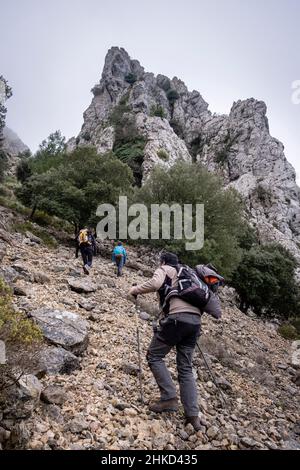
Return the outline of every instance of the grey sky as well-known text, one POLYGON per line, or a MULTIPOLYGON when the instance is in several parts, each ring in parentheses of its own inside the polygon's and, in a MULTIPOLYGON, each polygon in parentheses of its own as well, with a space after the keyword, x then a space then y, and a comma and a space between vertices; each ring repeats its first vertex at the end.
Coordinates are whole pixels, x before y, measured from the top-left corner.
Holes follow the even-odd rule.
POLYGON ((78 133, 82 124, 82 114, 91 101, 90 89, 100 78, 106 52, 110 46, 122 46, 149 71, 183 79, 189 88, 199 90, 214 112, 228 113, 234 100, 252 97, 264 100, 267 104, 271 133, 285 144, 287 159, 294 165, 300 177, 300 106, 292 103, 292 82, 300 79, 300 0, 113 0, 0 0, 0 71, 9 81, 15 94, 8 102, 7 123, 32 150, 36 150, 39 143, 57 128, 68 138, 78 133))

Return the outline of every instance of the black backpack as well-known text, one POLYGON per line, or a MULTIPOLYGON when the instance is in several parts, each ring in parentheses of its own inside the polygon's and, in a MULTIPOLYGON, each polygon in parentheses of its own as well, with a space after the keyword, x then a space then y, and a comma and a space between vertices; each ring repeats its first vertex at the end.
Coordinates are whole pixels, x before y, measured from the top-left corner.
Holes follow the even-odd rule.
POLYGON ((183 265, 174 266, 177 272, 177 280, 176 287, 172 287, 172 281, 167 274, 163 286, 159 289, 158 294, 159 294, 161 307, 165 314, 169 314, 169 305, 172 297, 177 297, 202 311, 210 298, 210 292, 208 286, 199 278, 194 270, 187 266, 183 265))

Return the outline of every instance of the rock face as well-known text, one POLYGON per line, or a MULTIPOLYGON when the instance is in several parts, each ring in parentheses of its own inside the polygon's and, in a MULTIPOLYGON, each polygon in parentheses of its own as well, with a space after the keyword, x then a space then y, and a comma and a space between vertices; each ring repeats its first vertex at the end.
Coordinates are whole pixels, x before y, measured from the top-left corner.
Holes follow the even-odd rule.
POLYGON ((8 173, 12 175, 14 171, 19 160, 18 155, 25 152, 29 152, 29 149, 22 141, 14 131, 7 127, 4 127, 3 132, 3 139, 1 143, 3 151, 7 154, 8 160, 8 173))
POLYGON ((62 347, 75 354, 81 354, 86 348, 88 343, 87 322, 79 317, 79 315, 72 312, 44 307, 32 312, 31 316, 40 327, 46 339, 53 343, 62 347))
POLYGON ((128 115, 134 116, 137 132, 146 139, 142 168, 144 181, 155 165, 159 164, 167 168, 180 159, 187 161, 198 161, 207 166, 209 170, 220 174, 224 180, 224 185, 236 188, 244 198, 250 219, 256 228, 261 241, 266 242, 276 241, 284 245, 300 260, 300 252, 297 245, 300 241, 300 191, 295 182, 295 171, 285 158, 283 144, 270 135, 265 103, 252 98, 234 103, 229 115, 215 115, 208 110, 208 105, 198 91, 189 91, 184 83, 176 77, 171 80, 167 77, 146 72, 137 60, 132 60, 124 48, 112 47, 107 54, 101 80, 92 90, 94 96, 90 105, 84 114, 84 123, 77 139, 73 138, 69 141, 69 151, 81 145, 94 145, 100 154, 113 149, 115 144, 115 131, 110 119, 112 113, 120 103, 126 106, 128 115))

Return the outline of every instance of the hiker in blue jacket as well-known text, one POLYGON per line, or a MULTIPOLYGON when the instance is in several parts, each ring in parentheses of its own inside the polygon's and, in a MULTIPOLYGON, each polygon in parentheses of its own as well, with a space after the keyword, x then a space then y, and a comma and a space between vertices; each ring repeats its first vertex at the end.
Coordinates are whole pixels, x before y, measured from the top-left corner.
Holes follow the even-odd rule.
POLYGON ((114 248, 112 256, 112 261, 116 263, 117 269, 117 275, 118 277, 122 275, 122 269, 126 262, 127 254, 125 249, 123 246, 122 242, 118 242, 117 246, 114 248))

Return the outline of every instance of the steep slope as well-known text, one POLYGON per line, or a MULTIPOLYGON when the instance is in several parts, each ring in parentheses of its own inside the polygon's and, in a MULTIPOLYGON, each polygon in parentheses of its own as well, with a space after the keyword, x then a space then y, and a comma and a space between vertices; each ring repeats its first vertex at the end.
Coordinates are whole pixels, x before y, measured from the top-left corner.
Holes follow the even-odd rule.
MULTIPOLYGON (((50 311, 62 312, 66 310, 88 322, 89 344, 77 359, 80 369, 71 371, 70 375, 54 373, 40 378, 43 390, 42 401, 37 402, 34 411, 22 423, 22 433, 28 449, 224 449, 253 448, 257 449, 300 448, 298 387, 292 381, 297 371, 291 367, 291 343, 277 334, 275 325, 243 315, 235 305, 230 290, 223 291, 224 316, 221 324, 204 317, 201 345, 226 397, 227 405, 223 407, 219 393, 197 352, 194 363, 194 372, 197 377, 203 427, 197 434, 184 427, 182 414, 157 416, 149 412, 146 405, 140 404, 137 375, 136 318, 135 306, 126 297, 129 287, 145 279, 141 270, 126 268, 123 278, 117 279, 111 262, 100 256, 96 257, 92 275, 87 278, 81 272, 81 261, 74 258, 74 250, 62 245, 55 249, 49 250, 31 235, 13 234, 10 244, 3 242, 4 247, 1 272, 16 288, 15 305, 29 314, 45 307, 50 311), (69 286, 84 282, 86 293, 75 292, 69 286)), ((159 395, 145 360, 145 353, 152 334, 151 319, 143 312, 139 321, 142 347, 144 395, 147 403, 159 395)), ((139 249, 129 249, 129 266, 142 268, 147 276, 153 269, 154 263, 150 253, 139 249)), ((12 424, 12 417, 7 410, 0 425, 9 431, 12 424)), ((167 361, 176 381, 175 358, 173 353, 167 361)), ((68 322, 65 333, 68 338, 73 335, 71 326, 68 322)), ((151 306, 156 298, 149 294, 146 299, 151 306)), ((101 253, 110 252, 110 246, 102 246, 101 253)), ((62 340, 52 337, 51 344, 62 340)), ((54 353, 49 351, 48 362, 54 353)))
POLYGON ((70 150, 79 145, 95 145, 99 154, 113 149, 116 145, 116 126, 112 123, 111 115, 120 105, 126 108, 124 112, 128 119, 133 118, 138 132, 146 141, 143 156, 142 170, 144 179, 148 176, 154 166, 158 164, 168 167, 180 158, 186 161, 196 160, 205 164, 209 169, 222 175, 225 186, 230 185, 236 188, 242 195, 245 200, 250 219, 257 229, 259 237, 263 242, 278 241, 288 248, 300 260, 299 244, 300 240, 300 193, 296 182, 294 169, 286 160, 283 144, 270 135, 265 103, 252 98, 234 103, 229 115, 213 115, 208 109, 208 105, 198 91, 189 92, 185 84, 176 77, 171 80, 167 77, 162 75, 155 76, 145 71, 138 61, 131 59, 125 49, 114 47, 108 51, 101 79, 92 90, 94 96, 90 105, 84 114, 84 122, 79 136, 68 141, 70 150))

